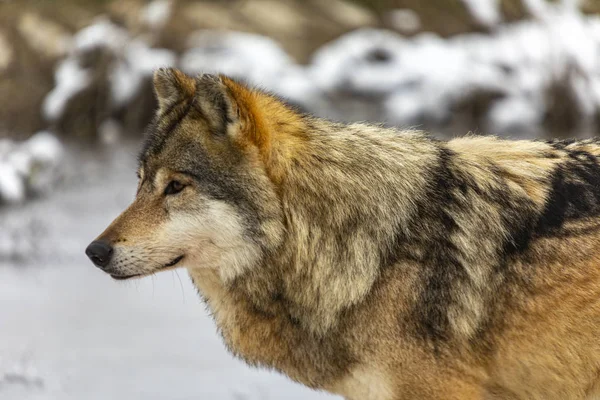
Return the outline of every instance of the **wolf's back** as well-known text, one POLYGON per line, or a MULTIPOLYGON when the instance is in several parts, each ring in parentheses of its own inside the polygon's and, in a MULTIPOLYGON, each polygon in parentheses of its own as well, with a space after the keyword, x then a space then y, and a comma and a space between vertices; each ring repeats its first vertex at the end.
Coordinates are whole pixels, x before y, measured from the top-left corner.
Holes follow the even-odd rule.
POLYGON ((419 200, 422 210, 414 222, 417 226, 413 231, 427 234, 407 240, 422 242, 427 250, 420 262, 426 265, 427 277, 418 312, 427 337, 446 339, 450 337, 474 338, 499 306, 496 290, 504 282, 514 279, 517 272, 511 268, 511 263, 520 257, 532 257, 531 246, 541 238, 558 238, 592 221, 600 222, 600 147, 596 140, 543 142, 501 140, 491 137, 469 136, 440 144, 443 167, 431 176, 432 190, 419 200))

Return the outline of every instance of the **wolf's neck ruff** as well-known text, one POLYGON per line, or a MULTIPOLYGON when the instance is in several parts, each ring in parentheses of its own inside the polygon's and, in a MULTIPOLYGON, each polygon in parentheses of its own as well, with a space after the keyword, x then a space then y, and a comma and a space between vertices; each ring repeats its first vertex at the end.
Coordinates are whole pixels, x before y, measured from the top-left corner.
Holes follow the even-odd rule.
POLYGON ((409 233, 404 231, 417 211, 417 199, 427 192, 427 171, 436 161, 439 150, 436 144, 416 132, 406 133, 404 139, 391 130, 381 135, 381 129, 362 125, 349 126, 327 122, 298 114, 275 98, 246 88, 231 80, 223 79, 224 84, 239 114, 239 143, 251 155, 257 150, 260 159, 257 168, 264 168, 275 188, 282 211, 281 219, 285 228, 281 237, 270 240, 278 246, 265 246, 259 265, 249 267, 244 273, 235 277, 246 292, 257 308, 269 309, 274 298, 282 299, 291 318, 312 334, 323 335, 335 325, 341 313, 364 299, 380 273, 380 268, 393 263, 391 254, 397 253, 398 238, 409 233), (260 274, 267 274, 278 283, 275 288, 249 282, 267 281, 260 274))

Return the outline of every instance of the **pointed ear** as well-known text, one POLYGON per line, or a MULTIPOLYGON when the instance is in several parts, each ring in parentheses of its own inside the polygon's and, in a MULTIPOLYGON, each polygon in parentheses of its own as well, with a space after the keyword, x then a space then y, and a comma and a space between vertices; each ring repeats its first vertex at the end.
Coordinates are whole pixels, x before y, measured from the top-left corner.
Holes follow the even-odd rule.
POLYGON ((158 114, 163 113, 172 106, 194 96, 196 88, 196 83, 195 79, 176 69, 172 68, 162 68, 155 71, 153 79, 154 89, 159 107, 158 114))
POLYGON ((264 119, 263 108, 259 92, 254 91, 243 84, 235 81, 225 76, 204 75, 197 77, 195 104, 216 134, 226 136, 240 144, 252 143, 265 151, 269 146, 270 136, 264 119))
POLYGON ((209 74, 205 74, 198 77, 196 84, 195 104, 216 134, 225 135, 231 132, 230 128, 239 122, 240 110, 240 105, 229 89, 225 84, 222 77, 209 74))

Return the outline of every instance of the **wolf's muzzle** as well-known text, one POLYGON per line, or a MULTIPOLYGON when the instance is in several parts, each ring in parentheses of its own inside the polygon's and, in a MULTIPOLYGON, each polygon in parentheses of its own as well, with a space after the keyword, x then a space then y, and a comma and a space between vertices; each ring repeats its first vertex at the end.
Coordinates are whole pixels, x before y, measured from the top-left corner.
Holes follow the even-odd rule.
POLYGON ((108 265, 112 257, 113 253, 113 248, 107 243, 103 241, 94 241, 87 247, 85 253, 96 266, 103 269, 108 265))

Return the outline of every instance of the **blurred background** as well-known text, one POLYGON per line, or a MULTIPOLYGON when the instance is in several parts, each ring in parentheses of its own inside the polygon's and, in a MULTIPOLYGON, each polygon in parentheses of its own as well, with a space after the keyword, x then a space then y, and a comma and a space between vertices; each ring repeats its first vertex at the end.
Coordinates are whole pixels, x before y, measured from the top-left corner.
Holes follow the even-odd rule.
POLYGON ((213 324, 184 271, 163 273, 140 281, 116 283, 95 268, 84 256, 84 248, 133 198, 135 187, 135 158, 142 133, 156 106, 151 87, 152 71, 158 67, 175 66, 191 74, 214 72, 226 73, 283 96, 304 111, 339 121, 370 121, 403 128, 419 128, 445 139, 471 132, 517 138, 590 137, 600 130, 600 0, 152 0, 0 0, 0 399, 232 399, 336 399, 295 384, 275 373, 251 369, 227 354, 213 324))

